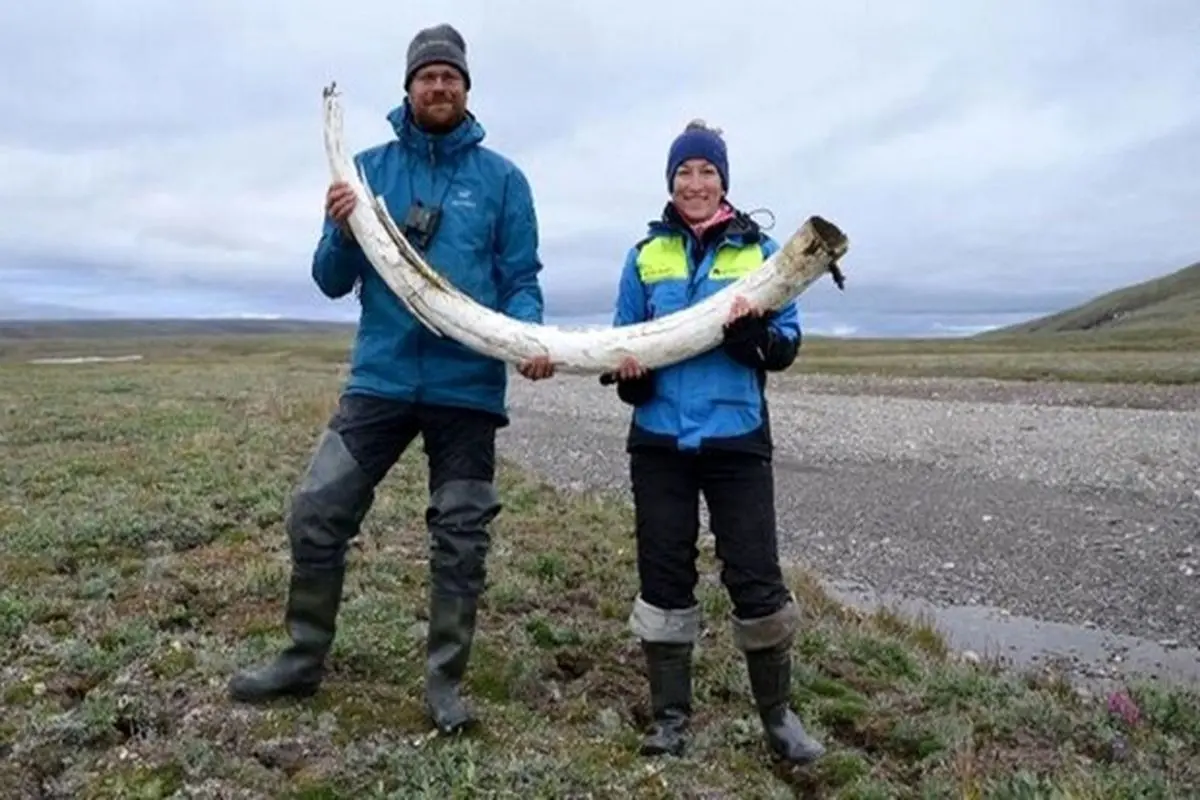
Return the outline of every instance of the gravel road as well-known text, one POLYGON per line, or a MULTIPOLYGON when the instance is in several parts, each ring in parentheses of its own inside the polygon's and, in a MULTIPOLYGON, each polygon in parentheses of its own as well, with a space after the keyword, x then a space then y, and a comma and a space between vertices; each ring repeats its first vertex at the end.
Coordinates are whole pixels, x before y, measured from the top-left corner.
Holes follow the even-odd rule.
MULTIPOLYGON (((1192 646, 1200 643, 1200 388, 1132 388, 953 380, 811 377, 777 380, 769 394, 778 450, 776 480, 782 546, 786 554, 831 580, 861 583, 883 593, 920 597, 944 605, 988 605, 1037 619, 1077 624, 1192 646)), ((513 424, 501 434, 501 453, 560 486, 627 491, 627 464, 623 446, 629 410, 593 378, 565 376, 535 385, 515 377, 510 392, 513 424)))

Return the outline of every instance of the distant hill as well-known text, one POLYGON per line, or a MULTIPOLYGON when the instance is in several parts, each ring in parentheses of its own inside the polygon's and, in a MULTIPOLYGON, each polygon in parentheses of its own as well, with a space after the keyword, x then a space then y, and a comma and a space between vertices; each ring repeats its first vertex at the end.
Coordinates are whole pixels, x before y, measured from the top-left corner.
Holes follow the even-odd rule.
POLYGON ((1025 334, 1079 333, 1092 331, 1139 332, 1176 330, 1193 334, 1200 333, 1200 261, 1173 273, 1103 294, 1084 304, 1033 320, 979 334, 979 338, 1025 334))
POLYGON ((351 333, 355 326, 351 323, 280 319, 215 318, 211 319, 93 319, 71 320, 0 320, 0 342, 76 339, 139 339, 159 337, 273 335, 300 334, 314 335, 351 333))

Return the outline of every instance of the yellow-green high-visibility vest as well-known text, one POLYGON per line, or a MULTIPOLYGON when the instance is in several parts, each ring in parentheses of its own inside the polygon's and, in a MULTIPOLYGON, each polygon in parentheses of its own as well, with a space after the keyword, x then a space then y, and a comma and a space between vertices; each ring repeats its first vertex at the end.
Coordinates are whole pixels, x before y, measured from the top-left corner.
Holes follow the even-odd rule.
MULTIPOLYGON (((644 285, 649 285, 670 280, 688 280, 688 266, 683 236, 661 236, 650 240, 641 248, 636 262, 639 276, 644 285)), ((708 275, 709 280, 737 280, 751 273, 765 262, 761 247, 756 243, 740 247, 736 247, 727 244, 720 247, 708 275)))

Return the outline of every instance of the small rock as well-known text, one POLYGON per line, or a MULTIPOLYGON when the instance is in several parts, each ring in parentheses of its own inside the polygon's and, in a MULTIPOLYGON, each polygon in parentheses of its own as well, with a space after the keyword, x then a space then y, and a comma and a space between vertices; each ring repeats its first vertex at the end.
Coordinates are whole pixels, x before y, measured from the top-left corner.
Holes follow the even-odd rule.
POLYGON ((622 726, 622 721, 620 715, 612 707, 606 707, 601 709, 597 716, 597 721, 601 729, 607 734, 614 734, 619 731, 622 726))
POLYGON ((965 650, 960 653, 960 659, 965 663, 975 665, 980 664, 982 660, 980 655, 974 651, 970 650, 965 650))
POLYGON ((340 724, 337 715, 331 711, 325 711, 320 714, 317 719, 317 730, 323 735, 329 736, 338 730, 340 724))
POLYGON ((304 747, 295 741, 283 740, 275 740, 259 744, 253 749, 252 756, 267 769, 279 769, 289 774, 295 772, 302 766, 305 759, 304 747))
POLYGON ((157 539, 146 542, 145 549, 148 556, 155 557, 159 557, 167 555, 173 552, 174 548, 171 542, 166 540, 157 539))
POLYGON ((1168 638, 1170 639, 1165 639, 1159 640, 1158 644, 1165 649, 1169 650, 1178 648, 1180 645, 1179 639, 1168 638))

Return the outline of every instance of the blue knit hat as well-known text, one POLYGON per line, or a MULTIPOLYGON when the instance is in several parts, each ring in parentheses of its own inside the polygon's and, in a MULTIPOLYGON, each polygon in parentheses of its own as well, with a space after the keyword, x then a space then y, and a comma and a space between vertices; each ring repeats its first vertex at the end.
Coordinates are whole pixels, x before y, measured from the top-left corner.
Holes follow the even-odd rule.
POLYGON ((668 193, 672 190, 674 173, 682 163, 691 158, 701 158, 713 164, 718 171, 725 191, 729 192, 729 173, 726 146, 719 131, 708 128, 701 120, 693 120, 672 143, 668 156, 666 174, 668 193))

